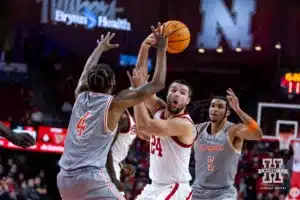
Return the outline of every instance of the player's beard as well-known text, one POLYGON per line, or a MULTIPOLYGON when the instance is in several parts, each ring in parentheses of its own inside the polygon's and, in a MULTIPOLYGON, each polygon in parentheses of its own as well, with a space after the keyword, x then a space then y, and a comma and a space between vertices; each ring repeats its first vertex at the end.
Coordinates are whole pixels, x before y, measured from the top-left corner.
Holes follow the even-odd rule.
POLYGON ((179 106, 175 108, 172 108, 172 104, 168 104, 167 107, 168 111, 173 115, 177 115, 178 114, 184 109, 186 108, 183 106, 179 106))

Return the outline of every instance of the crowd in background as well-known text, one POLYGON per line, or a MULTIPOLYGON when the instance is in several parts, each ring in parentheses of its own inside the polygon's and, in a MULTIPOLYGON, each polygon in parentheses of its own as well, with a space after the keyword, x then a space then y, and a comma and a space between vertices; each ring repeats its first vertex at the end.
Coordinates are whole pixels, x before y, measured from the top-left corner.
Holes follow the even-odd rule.
POLYGON ((34 160, 29 160, 26 154, 18 152, 1 151, 0 170, 0 178, 1 176, 0 185, 0 199, 3 200, 51 200, 51 194, 48 194, 47 180, 46 178, 45 171, 35 166, 36 164, 34 160))

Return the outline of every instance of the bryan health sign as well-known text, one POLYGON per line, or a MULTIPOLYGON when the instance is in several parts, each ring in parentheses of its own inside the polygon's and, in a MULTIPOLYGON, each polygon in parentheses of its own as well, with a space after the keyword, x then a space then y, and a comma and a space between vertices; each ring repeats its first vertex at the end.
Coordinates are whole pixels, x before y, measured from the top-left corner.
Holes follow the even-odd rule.
POLYGON ((63 23, 67 25, 83 25, 88 29, 92 29, 98 27, 115 29, 118 30, 131 31, 131 23, 127 19, 123 18, 117 18, 116 15, 117 12, 122 12, 125 8, 116 8, 117 0, 113 0, 109 3, 103 0, 99 1, 77 0, 39 0, 42 2, 41 21, 43 23, 47 23, 51 21, 55 23, 63 23))

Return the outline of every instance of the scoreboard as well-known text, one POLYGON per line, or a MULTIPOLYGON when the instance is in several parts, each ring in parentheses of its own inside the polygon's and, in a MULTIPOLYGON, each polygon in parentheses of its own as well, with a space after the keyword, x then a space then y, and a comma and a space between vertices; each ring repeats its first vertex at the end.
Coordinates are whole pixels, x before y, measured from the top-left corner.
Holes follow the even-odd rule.
POLYGON ((281 79, 281 84, 280 84, 282 88, 286 88, 289 94, 299 94, 300 92, 300 73, 296 72, 287 72, 289 73, 285 73, 281 79))

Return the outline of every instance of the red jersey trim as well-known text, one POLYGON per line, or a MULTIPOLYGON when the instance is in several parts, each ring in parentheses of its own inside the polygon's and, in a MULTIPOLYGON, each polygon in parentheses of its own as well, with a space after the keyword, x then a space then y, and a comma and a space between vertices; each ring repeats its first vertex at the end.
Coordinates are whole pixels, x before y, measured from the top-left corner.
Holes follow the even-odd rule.
POLYGON ((186 200, 190 200, 192 196, 192 191, 191 191, 186 199, 186 200))
MULTIPOLYGON (((188 148, 192 147, 192 146, 194 143, 196 139, 198 134, 197 134, 194 140, 191 144, 185 144, 180 141, 177 136, 171 136, 171 137, 175 143, 176 143, 180 146, 184 148, 188 148)), ((193 121, 189 118, 191 117, 188 117, 188 113, 185 112, 185 113, 172 117, 172 119, 175 118, 185 118, 187 119, 194 125, 193 121)), ((164 115, 165 113, 165 111, 163 111, 162 113, 161 111, 160 118, 161 119, 165 119, 164 115)))
POLYGON ((120 130, 120 134, 127 134, 131 132, 131 126, 132 126, 130 118, 131 117, 130 114, 126 108, 125 112, 127 116, 129 124, 129 126, 127 130, 123 132, 121 131, 120 130))
MULTIPOLYGON (((188 148, 192 147, 194 143, 197 138, 198 135, 198 133, 194 139, 194 141, 190 144, 185 144, 180 141, 177 136, 171 136, 171 137, 175 143, 176 143, 180 146, 184 148, 188 148)), ((183 114, 179 115, 172 118, 185 118, 187 119, 194 125, 193 121, 186 115, 188 114, 183 114)))
POLYGON ((191 146, 195 143, 194 142, 191 144, 185 144, 180 141, 177 136, 171 136, 171 137, 175 143, 176 143, 180 146, 184 148, 188 148, 193 147, 191 146))
POLYGON ((109 130, 108 125, 107 127, 107 122, 108 112, 112 101, 114 97, 113 95, 112 98, 111 96, 107 104, 105 109, 104 120, 104 131, 110 134, 114 134, 115 129, 114 131, 109 130))
MULTIPOLYGON (((155 112, 154 111, 153 116, 159 111, 162 110, 166 109, 164 107, 160 107, 158 108, 157 108, 155 112)), ((164 111, 163 110, 163 112, 164 112, 164 111)))
POLYGON ((104 174, 102 170, 100 170, 100 173, 99 173, 102 178, 105 182, 106 185, 109 189, 116 197, 119 200, 125 200, 125 199, 113 185, 110 181, 111 180, 107 177, 108 176, 104 174))
POLYGON ((170 193, 165 199, 166 200, 170 200, 173 195, 174 197, 174 193, 175 194, 179 187, 179 183, 175 183, 175 185, 173 189, 170 193))

